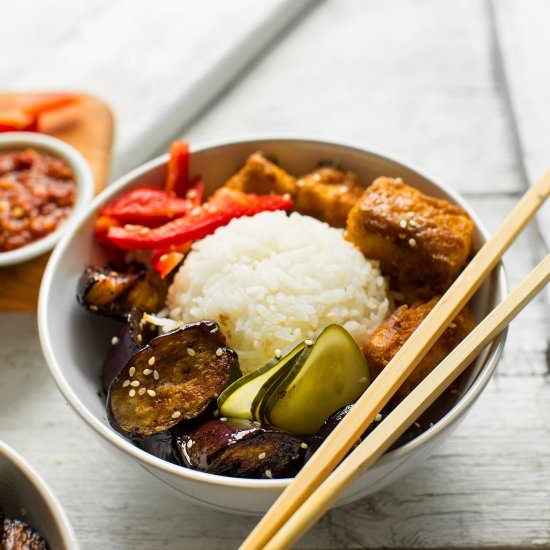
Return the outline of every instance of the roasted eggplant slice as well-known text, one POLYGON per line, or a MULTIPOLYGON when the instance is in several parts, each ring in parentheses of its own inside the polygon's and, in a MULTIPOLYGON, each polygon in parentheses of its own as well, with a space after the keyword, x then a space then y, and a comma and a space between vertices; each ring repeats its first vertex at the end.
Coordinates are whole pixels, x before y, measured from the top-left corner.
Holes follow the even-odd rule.
POLYGON ((212 321, 202 321, 184 326, 173 331, 155 338, 129 361, 113 381, 109 389, 108 402, 108 413, 111 424, 120 432, 131 439, 138 439, 166 431, 184 420, 193 419, 203 412, 239 372, 236 352, 228 348, 218 325, 212 321))
POLYGON ((105 267, 91 266, 86 267, 79 280, 77 291, 77 299, 80 304, 92 311, 111 316, 118 317, 124 317, 128 312, 128 307, 124 298, 125 294, 132 286, 136 284, 143 274, 139 272, 131 271, 127 273, 118 272, 105 267))
POLYGON ((110 349, 108 350, 103 367, 103 382, 104 390, 107 392, 110 385, 116 376, 139 350, 150 342, 158 333, 157 327, 149 323, 144 322, 142 313, 135 308, 132 308, 125 321, 121 326, 117 334, 113 336, 110 349))
MULTIPOLYGON (((314 452, 317 450, 334 429, 353 407, 353 404, 348 404, 331 415, 324 423, 319 432, 312 437, 305 457, 305 463, 309 460, 314 452)), ((422 426, 419 422, 415 422, 395 443, 390 450, 394 449, 412 440, 426 430, 427 426, 422 426)), ((386 407, 375 419, 362 435, 360 440, 352 448, 354 448, 377 427, 377 426, 391 411, 391 407, 386 407)))
POLYGON ((137 281, 129 290, 125 299, 127 305, 127 309, 134 307, 144 312, 155 313, 161 310, 165 306, 167 293, 173 277, 169 276, 163 279, 155 270, 150 269, 144 278, 137 281))
POLYGON ((177 436, 171 431, 164 432, 144 438, 136 442, 136 445, 147 452, 163 460, 180 465, 182 464, 181 456, 178 449, 177 442, 177 436))
POLYGON ((306 446, 301 439, 290 434, 243 419, 232 419, 220 418, 203 424, 188 434, 178 438, 178 445, 184 464, 188 467, 210 473, 236 477, 261 478, 274 478, 291 477, 297 472, 303 463, 304 450, 306 446))
POLYGON ((5 518, 3 522, 3 528, 0 541, 0 548, 3 550, 48 550, 47 542, 33 529, 24 522, 16 519, 9 519, 5 518))
POLYGON ((130 264, 127 272, 119 272, 105 267, 89 266, 84 270, 79 280, 77 291, 77 301, 89 310, 100 314, 122 319, 134 308, 143 312, 156 313, 164 307, 168 288, 171 282, 171 277, 163 279, 153 270, 149 270, 146 274, 143 267, 136 264, 130 264))

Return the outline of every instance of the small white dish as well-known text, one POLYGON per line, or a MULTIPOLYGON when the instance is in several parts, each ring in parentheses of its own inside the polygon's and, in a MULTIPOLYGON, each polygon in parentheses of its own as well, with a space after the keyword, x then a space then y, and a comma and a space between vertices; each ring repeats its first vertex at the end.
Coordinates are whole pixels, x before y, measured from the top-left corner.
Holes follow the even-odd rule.
POLYGON ((30 148, 49 154, 62 160, 68 164, 73 171, 76 188, 76 202, 70 215, 56 230, 42 238, 32 242, 20 248, 0 253, 0 266, 14 265, 34 258, 52 249, 67 229, 67 224, 74 219, 86 208, 93 198, 94 194, 94 181, 92 172, 86 160, 74 147, 56 138, 43 134, 27 132, 8 132, 0 134, 0 152, 30 148))
MULTIPOLYGON (((38 322, 41 345, 51 372, 64 397, 80 416, 116 454, 129 464, 138 464, 156 480, 159 488, 170 490, 185 500, 233 513, 263 514, 290 483, 290 479, 248 479, 220 476, 184 468, 160 459, 140 449, 115 431, 108 422, 103 399, 97 395, 101 388, 101 367, 115 329, 115 323, 108 319, 99 319, 77 305, 75 296, 77 282, 86 265, 106 263, 104 252, 93 238, 95 219, 101 207, 122 191, 142 185, 163 186, 169 155, 163 155, 137 168, 108 187, 74 223, 54 251, 44 274, 39 297, 38 322)), ((447 199, 459 205, 468 212, 476 224, 475 245, 479 248, 488 238, 488 233, 470 205, 452 189, 432 179, 406 164, 362 148, 341 144, 304 139, 257 139, 221 143, 192 148, 191 174, 201 174, 208 194, 220 186, 242 165, 248 155, 260 150, 277 159, 282 167, 294 174, 304 174, 317 167, 319 162, 331 160, 356 173, 360 182, 367 186, 377 176, 401 177, 409 184, 430 195, 447 199)), ((428 455, 453 431, 479 396, 495 370, 507 335, 503 333, 491 343, 464 375, 462 391, 449 410, 439 410, 432 405, 433 425, 412 440, 387 453, 371 468, 359 477, 337 502, 336 506, 352 502, 379 490, 403 476, 415 466, 423 463, 428 455)), ((500 266, 484 283, 472 300, 472 310, 479 321, 506 295, 506 282, 503 270, 500 266)))
POLYGON ((39 533, 47 542, 50 549, 55 550, 76 550, 78 546, 74 532, 65 513, 60 504, 45 483, 36 472, 22 457, 6 444, 0 441, 0 506, 8 518, 14 518, 23 520, 39 533))

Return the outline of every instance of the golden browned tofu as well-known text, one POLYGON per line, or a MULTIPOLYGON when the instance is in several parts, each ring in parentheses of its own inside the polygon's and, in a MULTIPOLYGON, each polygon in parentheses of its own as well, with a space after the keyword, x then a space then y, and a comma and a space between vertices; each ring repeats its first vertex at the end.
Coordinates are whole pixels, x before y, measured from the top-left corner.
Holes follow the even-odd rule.
POLYGON ((358 183, 356 175, 351 172, 343 172, 331 167, 323 167, 303 177, 297 181, 297 192, 295 208, 298 212, 312 216, 336 227, 345 227, 347 218, 350 211, 364 191, 363 187, 358 183))
MULTIPOLYGON (((398 308, 371 336, 363 346, 363 352, 374 375, 378 375, 395 355, 409 337, 433 308, 439 298, 437 296, 428 302, 409 307, 405 305, 398 308)), ((450 353, 475 326, 475 320, 469 309, 465 308, 455 319, 413 371, 395 395, 399 398, 404 398, 450 353)))
POLYGON ((360 248, 366 257, 380 261, 382 271, 391 276, 395 284, 429 286, 434 291, 442 291, 450 285, 464 266, 471 252, 474 224, 465 211, 459 207, 446 201, 428 196, 396 179, 382 177, 376 179, 365 191, 348 216, 346 238, 360 248))
POLYGON ((289 194, 293 197, 296 193, 296 185, 295 178, 269 160, 260 152, 256 152, 249 157, 243 167, 233 176, 226 182, 226 186, 235 189, 248 193, 263 194, 275 193, 278 194, 289 194))

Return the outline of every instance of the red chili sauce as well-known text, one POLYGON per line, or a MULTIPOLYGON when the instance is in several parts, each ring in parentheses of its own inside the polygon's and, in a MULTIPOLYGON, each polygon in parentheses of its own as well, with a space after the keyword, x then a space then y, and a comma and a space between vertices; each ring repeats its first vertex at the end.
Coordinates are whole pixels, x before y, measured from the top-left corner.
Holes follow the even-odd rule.
POLYGON ((54 231, 69 215, 74 205, 76 196, 76 186, 71 168, 63 161, 50 155, 30 149, 25 150, 0 152, 0 251, 3 252, 19 248, 41 238, 54 231))

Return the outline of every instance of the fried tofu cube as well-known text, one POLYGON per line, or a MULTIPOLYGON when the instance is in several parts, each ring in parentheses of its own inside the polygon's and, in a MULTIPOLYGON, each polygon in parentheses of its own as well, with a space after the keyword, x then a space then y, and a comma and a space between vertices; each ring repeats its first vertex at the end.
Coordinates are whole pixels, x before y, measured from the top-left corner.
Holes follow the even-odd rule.
POLYGON ((295 195, 297 190, 295 178, 269 160, 260 152, 256 152, 249 157, 243 167, 233 176, 226 182, 226 186, 246 193, 263 194, 270 194, 270 193, 295 195))
MULTIPOLYGON (((395 355, 436 304, 440 297, 435 297, 429 301, 412 306, 403 305, 396 310, 370 337, 363 346, 363 352, 372 371, 372 375, 378 375, 395 355)), ((475 326, 475 320, 470 310, 466 307, 453 321, 405 381, 396 394, 396 398, 404 398, 457 346, 475 326)))
POLYGON ((412 284, 431 287, 433 291, 442 291, 450 285, 464 266, 471 252, 474 223, 463 209, 445 200, 430 197, 407 185, 400 179, 382 177, 376 179, 365 191, 350 213, 347 224, 346 238, 358 246, 367 258, 379 260, 383 272, 391 276, 395 284, 412 284))
POLYGON ((344 172, 331 167, 322 167, 298 180, 297 185, 298 190, 295 204, 295 208, 298 212, 315 217, 335 227, 345 227, 349 212, 363 193, 364 189, 358 182, 355 174, 351 172, 344 172))

